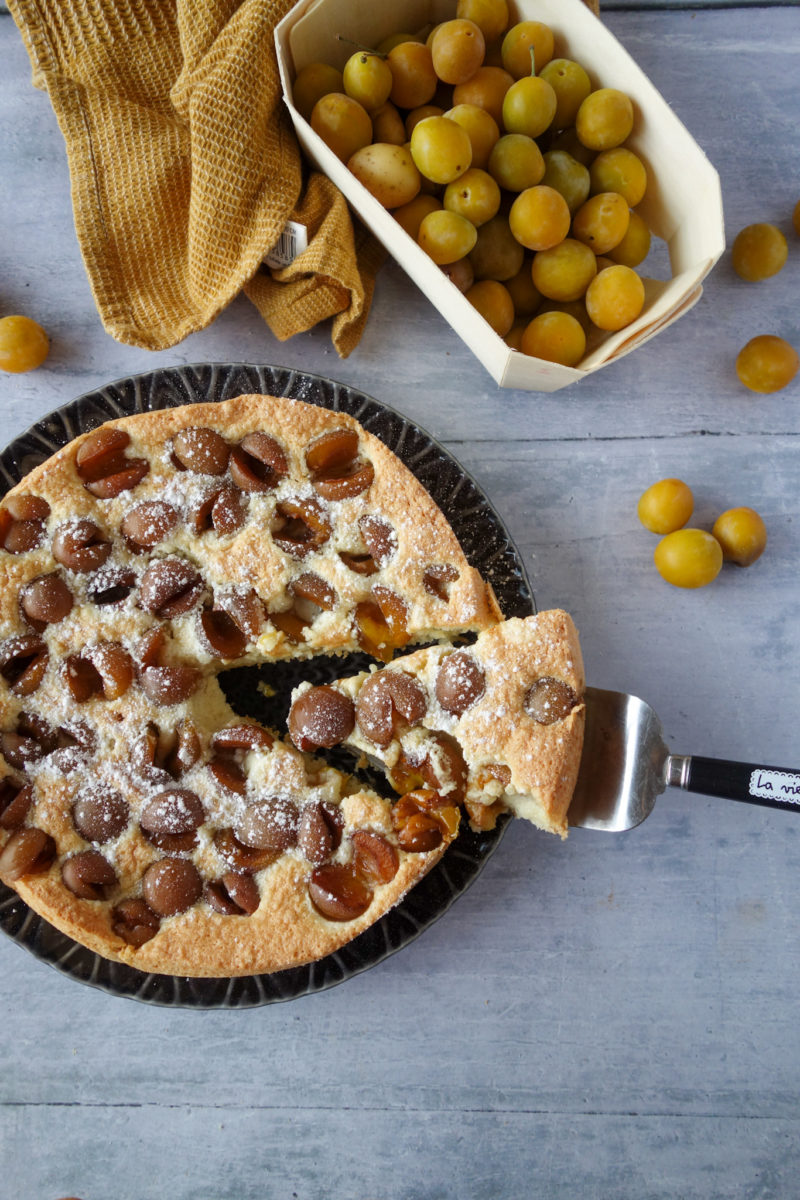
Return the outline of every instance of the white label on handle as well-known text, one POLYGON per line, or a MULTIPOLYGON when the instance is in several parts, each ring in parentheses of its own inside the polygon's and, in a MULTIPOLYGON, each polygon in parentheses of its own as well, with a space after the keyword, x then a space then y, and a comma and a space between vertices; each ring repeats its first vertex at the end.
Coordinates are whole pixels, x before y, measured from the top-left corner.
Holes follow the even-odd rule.
POLYGON ((751 796, 785 802, 789 804, 800 804, 800 775, 781 771, 772 771, 758 768, 751 773, 749 784, 749 792, 751 796))
POLYGON ((263 262, 271 268, 279 269, 290 265, 296 257, 307 249, 308 245, 307 227, 299 222, 288 220, 278 241, 264 257, 263 262))

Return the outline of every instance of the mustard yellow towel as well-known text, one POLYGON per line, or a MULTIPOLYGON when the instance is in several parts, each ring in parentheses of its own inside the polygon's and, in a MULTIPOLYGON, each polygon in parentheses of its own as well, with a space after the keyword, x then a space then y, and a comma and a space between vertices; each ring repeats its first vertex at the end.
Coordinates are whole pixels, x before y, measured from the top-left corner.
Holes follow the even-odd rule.
POLYGON ((356 242, 347 205, 328 179, 312 173, 305 188, 299 149, 282 98, 273 41, 274 26, 291 7, 290 0, 9 0, 31 58, 34 84, 47 90, 67 145, 76 231, 97 306, 105 328, 120 341, 152 349, 166 348, 206 325, 244 288, 281 340, 334 314, 333 342, 343 357, 357 344, 367 314, 380 253, 363 231, 356 242), (308 250, 275 280, 258 266, 294 212, 310 225, 308 250))

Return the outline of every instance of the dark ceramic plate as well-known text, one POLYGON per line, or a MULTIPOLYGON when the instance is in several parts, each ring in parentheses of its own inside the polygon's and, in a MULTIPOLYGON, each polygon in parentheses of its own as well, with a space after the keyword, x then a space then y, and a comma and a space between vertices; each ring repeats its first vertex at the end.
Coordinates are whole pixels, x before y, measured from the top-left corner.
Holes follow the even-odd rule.
MULTIPOLYGON (((367 395, 328 379, 284 368, 243 364, 201 364, 155 371, 119 381, 81 397, 50 414, 9 445, 0 457, 0 488, 5 491, 72 438, 116 417, 197 402, 222 401, 248 392, 290 397, 352 415, 396 453, 428 490, 453 526, 469 561, 491 582, 506 617, 531 615, 535 602, 522 562, 501 521, 481 490, 452 456, 419 427, 367 395)), ((143 973, 131 967, 106 960, 60 933, 25 905, 14 892, 0 884, 0 929, 35 956, 73 979, 117 995, 152 1004, 191 1008, 245 1008, 288 1000, 328 988, 376 964, 413 940, 447 910, 475 879, 503 837, 504 824, 492 832, 477 834, 465 828, 440 862, 392 911, 338 952, 308 966, 268 974, 230 979, 187 978, 143 973)), ((284 727, 289 692, 303 677, 318 682, 363 667, 364 657, 353 655, 349 659, 231 670, 221 678, 226 692, 238 713, 284 727), (258 687, 259 678, 268 678, 275 695, 269 702, 258 687)), ((383 778, 371 777, 367 781, 386 794, 383 778)), ((352 760, 338 764, 352 770, 352 760)))

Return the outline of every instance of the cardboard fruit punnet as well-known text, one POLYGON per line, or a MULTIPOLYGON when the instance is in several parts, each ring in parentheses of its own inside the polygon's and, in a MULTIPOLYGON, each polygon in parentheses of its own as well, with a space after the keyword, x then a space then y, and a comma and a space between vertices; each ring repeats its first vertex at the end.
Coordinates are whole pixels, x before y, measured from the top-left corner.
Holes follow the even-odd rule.
POLYGON ((616 87, 632 97, 636 114, 633 131, 625 144, 642 158, 648 170, 648 191, 638 210, 656 236, 666 241, 672 277, 667 280, 645 279, 645 308, 638 319, 623 330, 590 342, 580 367, 572 368, 532 358, 509 348, 435 264, 324 143, 292 105, 292 83, 299 69, 311 62, 324 61, 341 69, 354 47, 337 39, 337 34, 370 47, 397 30, 415 31, 455 15, 455 0, 396 0, 389 6, 370 0, 301 0, 276 27, 275 38, 284 96, 300 143, 309 158, 340 188, 354 209, 502 387, 545 392, 558 390, 587 376, 644 343, 690 309, 702 295, 702 281, 725 249, 720 181, 715 169, 649 80, 613 36, 581 0, 510 0, 511 25, 520 20, 541 20, 555 33, 555 56, 574 58, 588 70, 594 87, 616 87))

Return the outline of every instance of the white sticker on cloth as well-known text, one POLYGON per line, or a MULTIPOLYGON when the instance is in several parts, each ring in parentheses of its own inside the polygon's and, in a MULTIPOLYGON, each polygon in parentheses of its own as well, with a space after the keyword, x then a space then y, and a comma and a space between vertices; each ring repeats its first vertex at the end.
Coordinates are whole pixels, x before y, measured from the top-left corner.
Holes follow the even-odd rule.
POLYGON ((266 266, 276 269, 283 268, 291 264, 308 246, 308 238, 307 227, 300 223, 290 220, 286 224, 277 242, 264 257, 263 262, 266 266))

